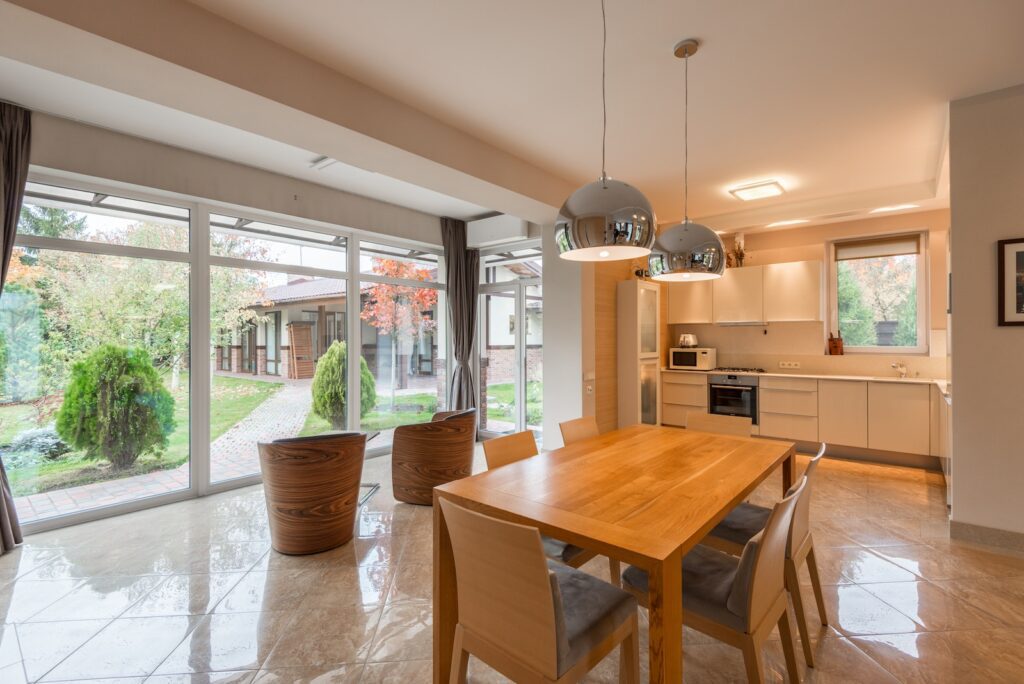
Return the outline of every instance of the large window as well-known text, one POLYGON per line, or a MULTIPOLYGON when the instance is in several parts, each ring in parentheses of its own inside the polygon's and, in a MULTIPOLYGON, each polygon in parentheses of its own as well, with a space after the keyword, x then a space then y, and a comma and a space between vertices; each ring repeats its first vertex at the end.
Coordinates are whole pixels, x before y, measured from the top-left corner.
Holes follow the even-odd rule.
POLYGON ((837 242, 832 244, 833 254, 831 294, 832 326, 841 333, 847 352, 922 353, 927 352, 927 278, 926 235, 912 234, 837 242))
POLYGON ((251 211, 175 200, 98 183, 68 182, 34 174, 27 193, 0 308, 0 455, 10 476, 21 520, 33 531, 110 514, 259 481, 258 442, 353 428, 381 433, 367 445, 370 457, 388 450, 395 426, 426 420, 444 407, 448 378, 446 305, 439 248, 377 239, 370 241, 338 226, 251 211))
POLYGON ((0 450, 15 496, 20 519, 25 523, 186 490, 190 487, 190 378, 189 347, 190 316, 189 209, 30 182, 21 214, 7 280, 0 302, 0 450))

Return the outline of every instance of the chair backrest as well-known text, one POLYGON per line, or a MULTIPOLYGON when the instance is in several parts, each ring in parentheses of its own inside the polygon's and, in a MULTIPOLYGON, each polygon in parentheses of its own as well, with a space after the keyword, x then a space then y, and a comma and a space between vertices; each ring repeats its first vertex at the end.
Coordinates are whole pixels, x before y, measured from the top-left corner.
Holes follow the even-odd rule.
POLYGON ((524 431, 496 438, 485 440, 482 444, 488 469, 494 469, 504 465, 522 460, 538 454, 538 450, 536 440, 532 431, 524 431))
POLYGON ((790 493, 774 507, 762 532, 748 542, 742 554, 734 585, 729 598, 729 609, 740 614, 745 613, 748 630, 759 625, 778 598, 785 591, 784 568, 789 532, 796 504, 806 484, 806 477, 802 477, 790 493), (743 599, 746 603, 745 610, 734 604, 743 599))
POLYGON ((471 511, 443 498, 440 503, 451 540, 456 571, 459 624, 504 650, 512 657, 552 680, 557 679, 558 630, 552 584, 538 529, 503 521, 471 511))
MULTIPOLYGON (((826 444, 822 443, 816 455, 809 463, 804 473, 806 484, 803 492, 799 498, 795 508, 788 542, 787 555, 792 558, 810 535, 810 506, 815 472, 818 464, 824 456, 826 451, 826 444)), ((798 485, 794 484, 794 488, 798 485)))
POLYGON ((567 421, 560 423, 559 427, 564 444, 568 446, 573 443, 586 439, 599 436, 599 431, 595 416, 585 416, 580 418, 567 421))
POLYGON ((698 412, 689 412, 687 416, 687 429, 743 437, 751 437, 752 421, 750 417, 731 416, 698 412))

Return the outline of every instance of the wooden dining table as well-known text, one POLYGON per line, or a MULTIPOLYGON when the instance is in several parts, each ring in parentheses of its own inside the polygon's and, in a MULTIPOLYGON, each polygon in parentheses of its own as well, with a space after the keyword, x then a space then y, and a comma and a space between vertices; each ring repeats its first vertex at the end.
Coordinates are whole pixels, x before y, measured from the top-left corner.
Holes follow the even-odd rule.
POLYGON ((783 493, 792 485, 796 451, 793 442, 729 436, 661 426, 637 425, 607 433, 439 487, 434 489, 433 660, 434 683, 449 682, 454 634, 458 619, 456 578, 450 538, 438 500, 444 498, 493 517, 538 528, 541 533, 639 567, 649 573, 649 653, 651 682, 680 682, 682 678, 682 557, 780 465, 783 493))

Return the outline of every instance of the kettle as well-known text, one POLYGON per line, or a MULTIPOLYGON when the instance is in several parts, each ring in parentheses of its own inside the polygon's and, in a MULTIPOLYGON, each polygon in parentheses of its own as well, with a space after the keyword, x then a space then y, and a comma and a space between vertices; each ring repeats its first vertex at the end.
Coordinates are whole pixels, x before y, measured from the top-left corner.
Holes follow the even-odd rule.
POLYGON ((686 333, 680 335, 679 340, 679 347, 685 348, 698 347, 698 340, 696 334, 690 334, 686 333))

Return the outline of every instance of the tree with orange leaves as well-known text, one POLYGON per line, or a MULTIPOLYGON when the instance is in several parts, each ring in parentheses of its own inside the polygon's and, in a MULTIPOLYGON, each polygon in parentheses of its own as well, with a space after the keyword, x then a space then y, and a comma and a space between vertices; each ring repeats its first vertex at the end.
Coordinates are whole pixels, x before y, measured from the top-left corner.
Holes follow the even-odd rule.
MULTIPOLYGON (((398 346, 400 340, 417 339, 423 334, 436 329, 436 320, 424 315, 437 305, 438 293, 436 289, 388 283, 375 283, 367 289, 367 298, 361 309, 360 318, 376 328, 379 334, 391 336, 391 381, 390 408, 394 411, 397 380, 398 346)), ((373 272, 378 275, 405 280, 426 282, 431 274, 430 270, 411 262, 393 259, 373 258, 373 272)))

